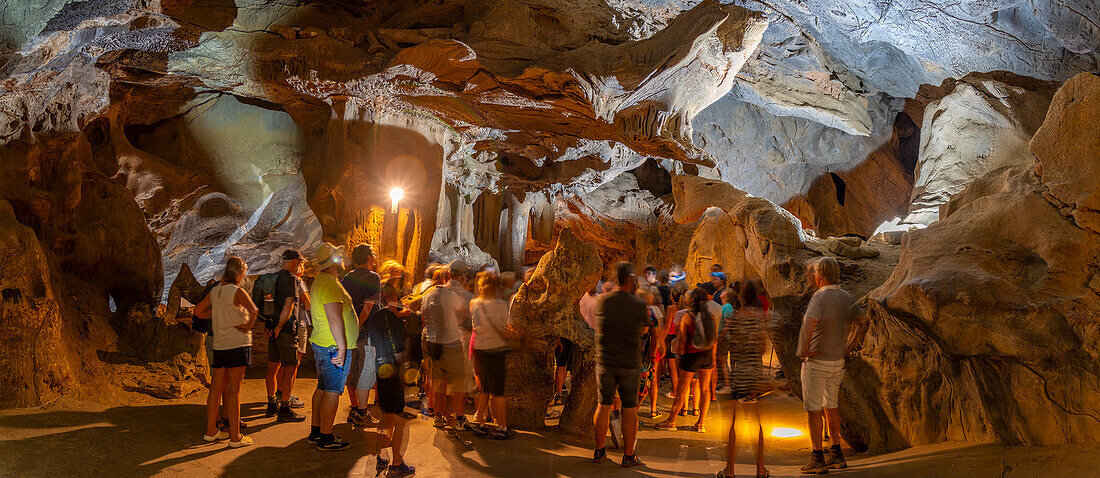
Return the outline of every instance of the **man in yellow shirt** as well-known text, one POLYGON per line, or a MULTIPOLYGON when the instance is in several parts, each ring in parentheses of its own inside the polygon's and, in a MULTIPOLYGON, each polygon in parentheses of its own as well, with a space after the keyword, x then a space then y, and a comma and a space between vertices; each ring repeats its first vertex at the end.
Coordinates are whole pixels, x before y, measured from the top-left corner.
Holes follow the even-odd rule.
POLYGON ((311 300, 310 306, 314 327, 310 342, 314 352, 317 375, 317 389, 314 393, 312 403, 311 431, 307 440, 322 451, 337 451, 347 449, 350 445, 332 434, 333 424, 339 404, 339 398, 349 374, 348 353, 349 344, 355 344, 359 333, 359 326, 352 299, 338 279, 343 254, 341 249, 324 242, 317 250, 314 259, 320 271, 313 281, 310 292, 311 300))

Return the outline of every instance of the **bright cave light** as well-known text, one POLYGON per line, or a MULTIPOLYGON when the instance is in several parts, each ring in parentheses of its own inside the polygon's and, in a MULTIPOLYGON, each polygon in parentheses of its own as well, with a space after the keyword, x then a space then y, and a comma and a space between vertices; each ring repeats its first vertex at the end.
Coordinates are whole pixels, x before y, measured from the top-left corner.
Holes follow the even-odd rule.
POLYGON ((390 190, 391 206, 391 213, 398 213, 398 205, 399 201, 403 198, 403 190, 399 188, 393 188, 390 190))
POLYGON ((793 428, 776 427, 771 430, 770 435, 774 437, 781 438, 793 438, 802 436, 804 434, 801 430, 793 428))

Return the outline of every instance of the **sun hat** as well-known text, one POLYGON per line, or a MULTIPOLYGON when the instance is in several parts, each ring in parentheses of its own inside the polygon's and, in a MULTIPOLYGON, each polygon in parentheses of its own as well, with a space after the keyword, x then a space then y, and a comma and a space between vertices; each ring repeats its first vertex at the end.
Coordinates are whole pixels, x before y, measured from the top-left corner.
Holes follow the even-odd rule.
POLYGON ((341 262, 344 255, 344 246, 337 247, 329 243, 325 242, 320 245, 316 250, 314 256, 314 262, 317 270, 323 270, 333 265, 341 262))

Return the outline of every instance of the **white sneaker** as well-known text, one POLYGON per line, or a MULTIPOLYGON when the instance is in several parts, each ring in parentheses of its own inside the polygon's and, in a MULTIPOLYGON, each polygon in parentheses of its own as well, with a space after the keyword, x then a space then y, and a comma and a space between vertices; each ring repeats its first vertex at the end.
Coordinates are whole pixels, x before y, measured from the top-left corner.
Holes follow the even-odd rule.
POLYGON ((675 398, 675 394, 671 391, 664 394, 664 395, 666 398, 673 399, 675 398))
POLYGON ((219 430, 214 436, 203 435, 203 440, 207 442, 212 442, 229 438, 229 433, 223 430, 219 430))
POLYGON ((717 395, 718 394, 725 394, 732 393, 732 389, 729 387, 723 387, 716 390, 717 395))
POLYGON ((238 448, 245 447, 249 446, 253 444, 253 440, 248 436, 242 436, 241 440, 236 442, 232 441, 229 442, 228 445, 229 448, 238 448))

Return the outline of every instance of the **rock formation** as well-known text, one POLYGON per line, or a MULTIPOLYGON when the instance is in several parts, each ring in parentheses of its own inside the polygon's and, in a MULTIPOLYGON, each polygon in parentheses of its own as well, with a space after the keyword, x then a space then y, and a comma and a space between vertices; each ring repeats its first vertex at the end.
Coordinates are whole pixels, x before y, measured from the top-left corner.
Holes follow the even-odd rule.
POLYGON ((775 305, 770 334, 793 390, 799 392, 798 363, 792 352, 808 293, 801 280, 804 260, 822 253, 839 254, 843 286, 862 300, 873 320, 863 353, 848 359, 840 410, 846 421, 845 438, 855 446, 884 450, 948 440, 1000 440, 1012 443, 1050 444, 1092 440, 1100 427, 1095 342, 1100 330, 1094 318, 1100 310, 1096 273, 1100 255, 1100 236, 1089 228, 1087 199, 1076 199, 1071 207, 1058 197, 1090 198, 1100 183, 1088 166, 1091 142, 1051 141, 1077 134, 1086 139, 1098 136, 1092 123, 1065 120, 1075 116, 1096 114, 1092 100, 1100 86, 1094 75, 1082 74, 1070 80, 1054 97, 1046 120, 1030 146, 1042 177, 1027 167, 1013 166, 994 170, 975 180, 942 207, 940 220, 923 230, 909 232, 900 249, 834 239, 823 241, 799 235, 798 222, 762 199, 752 198, 722 182, 682 176, 674 179, 678 221, 703 216, 689 252, 689 280, 697 280, 712 260, 720 260, 736 276, 760 276, 775 305), (736 239, 732 241, 715 241, 715 233, 736 239))
POLYGON ((1030 166, 1034 162, 1027 153, 1027 144, 1043 120, 1053 89, 1040 84, 1037 92, 995 80, 974 77, 955 84, 953 90, 941 99, 928 105, 924 113, 924 123, 921 128, 921 145, 909 214, 904 219, 905 223, 927 225, 939 219, 939 207, 965 188, 967 184, 993 170, 1014 165, 1030 166))
POLYGON ((520 335, 522 347, 508 355, 507 394, 509 398, 509 425, 524 429, 536 429, 544 427, 546 409, 553 397, 555 340, 559 337, 571 340, 580 349, 572 373, 571 392, 566 398, 560 421, 562 431, 579 435, 589 432, 596 402, 595 365, 592 349, 594 345, 594 332, 581 318, 577 305, 580 298, 599 278, 603 268, 594 245, 583 242, 574 236, 570 229, 565 229, 559 234, 553 250, 542 256, 530 280, 521 286, 513 299, 510 311, 512 324, 520 335))

